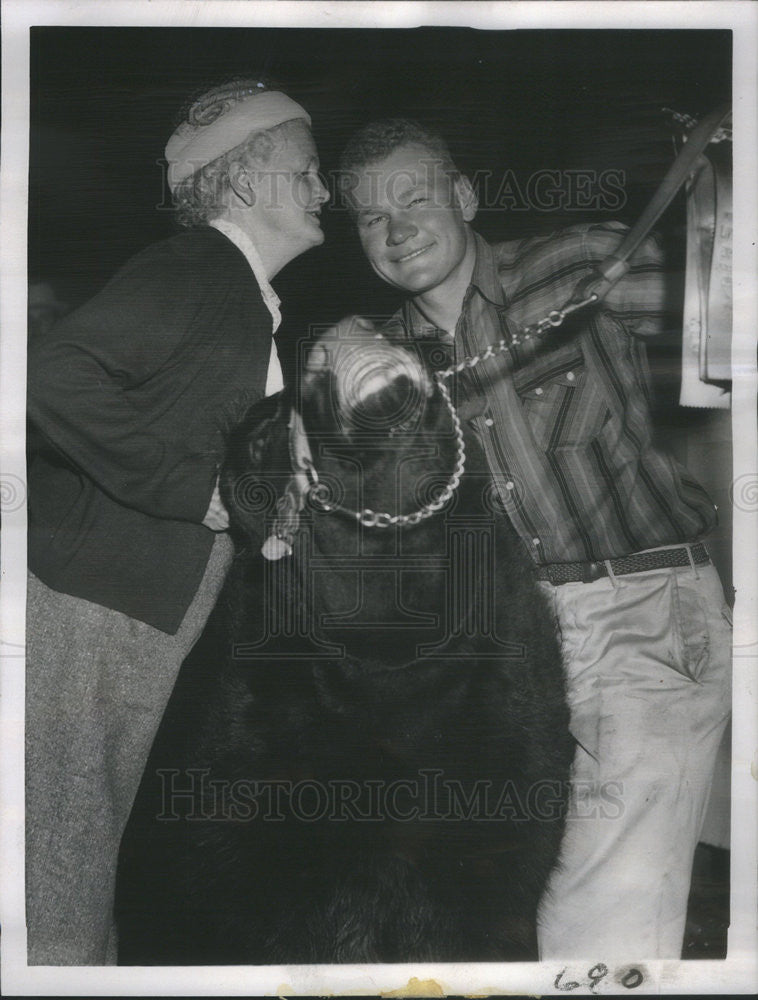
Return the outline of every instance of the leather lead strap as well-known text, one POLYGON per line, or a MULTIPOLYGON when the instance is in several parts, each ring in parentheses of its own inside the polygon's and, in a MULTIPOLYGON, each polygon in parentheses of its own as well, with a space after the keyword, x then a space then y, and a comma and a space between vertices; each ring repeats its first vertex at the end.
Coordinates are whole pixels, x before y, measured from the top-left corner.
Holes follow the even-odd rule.
POLYGON ((723 105, 702 119, 688 135, 687 140, 659 187, 633 227, 629 230, 614 254, 606 258, 595 269, 596 273, 581 281, 572 295, 570 302, 578 301, 594 294, 600 301, 629 269, 628 260, 647 236, 693 170, 696 160, 731 113, 731 105, 723 105))

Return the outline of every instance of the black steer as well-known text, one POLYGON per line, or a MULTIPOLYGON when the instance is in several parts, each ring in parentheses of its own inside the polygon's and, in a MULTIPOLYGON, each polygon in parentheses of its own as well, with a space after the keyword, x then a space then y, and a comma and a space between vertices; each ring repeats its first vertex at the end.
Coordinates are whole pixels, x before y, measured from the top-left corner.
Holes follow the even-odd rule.
POLYGON ((239 963, 252 964, 534 959, 536 907, 558 853, 572 750, 558 645, 528 558, 500 507, 477 442, 416 356, 364 330, 318 344, 293 407, 282 394, 254 407, 232 436, 222 484, 235 528, 244 540, 212 624, 193 657, 196 664, 224 663, 198 700, 196 683, 180 685, 153 755, 123 851, 119 890, 122 963, 239 963), (139 813, 156 821, 140 830, 139 813), (166 751, 166 733, 174 726, 172 748, 166 751))

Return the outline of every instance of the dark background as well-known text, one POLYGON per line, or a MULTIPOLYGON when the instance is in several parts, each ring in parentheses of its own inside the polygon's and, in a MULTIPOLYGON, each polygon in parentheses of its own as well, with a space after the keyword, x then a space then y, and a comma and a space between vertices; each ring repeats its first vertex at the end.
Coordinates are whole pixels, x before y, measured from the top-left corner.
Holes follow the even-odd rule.
MULTIPOLYGON (((30 274, 51 281, 61 299, 75 306, 97 291, 120 264, 149 242, 171 235, 173 224, 161 160, 178 111, 191 93, 236 74, 269 74, 310 112, 324 172, 329 176, 348 137, 371 118, 403 115, 438 128, 448 139, 459 166, 470 175, 490 171, 490 190, 497 192, 501 176, 510 169, 522 191, 535 171, 572 169, 624 170, 623 207, 612 210, 526 211, 505 205, 481 209, 476 226, 488 239, 508 239, 561 225, 612 216, 632 222, 665 173, 674 153, 669 117, 663 107, 700 116, 730 98, 731 31, 588 30, 486 31, 459 28, 379 29, 38 28, 32 28, 30 186, 30 274)), ((333 206, 324 219, 326 245, 295 260, 274 281, 284 304, 284 324, 278 339, 286 362, 290 344, 308 323, 330 322, 349 312, 377 313, 394 307, 397 294, 380 283, 364 262, 345 212, 333 206)), ((681 254, 682 198, 661 224, 681 254)))

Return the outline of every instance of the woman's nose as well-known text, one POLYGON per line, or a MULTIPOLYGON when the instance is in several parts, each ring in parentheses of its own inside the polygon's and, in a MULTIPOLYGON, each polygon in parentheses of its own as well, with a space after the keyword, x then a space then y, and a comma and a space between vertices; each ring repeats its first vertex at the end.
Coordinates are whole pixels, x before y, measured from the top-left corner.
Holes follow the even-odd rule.
POLYGON ((317 176, 316 195, 316 199, 319 204, 323 204, 330 199, 330 193, 323 180, 320 174, 317 176))

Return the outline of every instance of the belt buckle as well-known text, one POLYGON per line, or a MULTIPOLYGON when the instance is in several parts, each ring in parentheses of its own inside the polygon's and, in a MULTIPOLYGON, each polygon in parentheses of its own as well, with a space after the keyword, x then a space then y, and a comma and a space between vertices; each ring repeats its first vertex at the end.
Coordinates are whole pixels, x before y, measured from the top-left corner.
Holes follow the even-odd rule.
POLYGON ((582 583, 590 583, 595 581, 608 574, 607 573, 604 563, 602 562, 591 562, 583 564, 582 569, 582 583))

